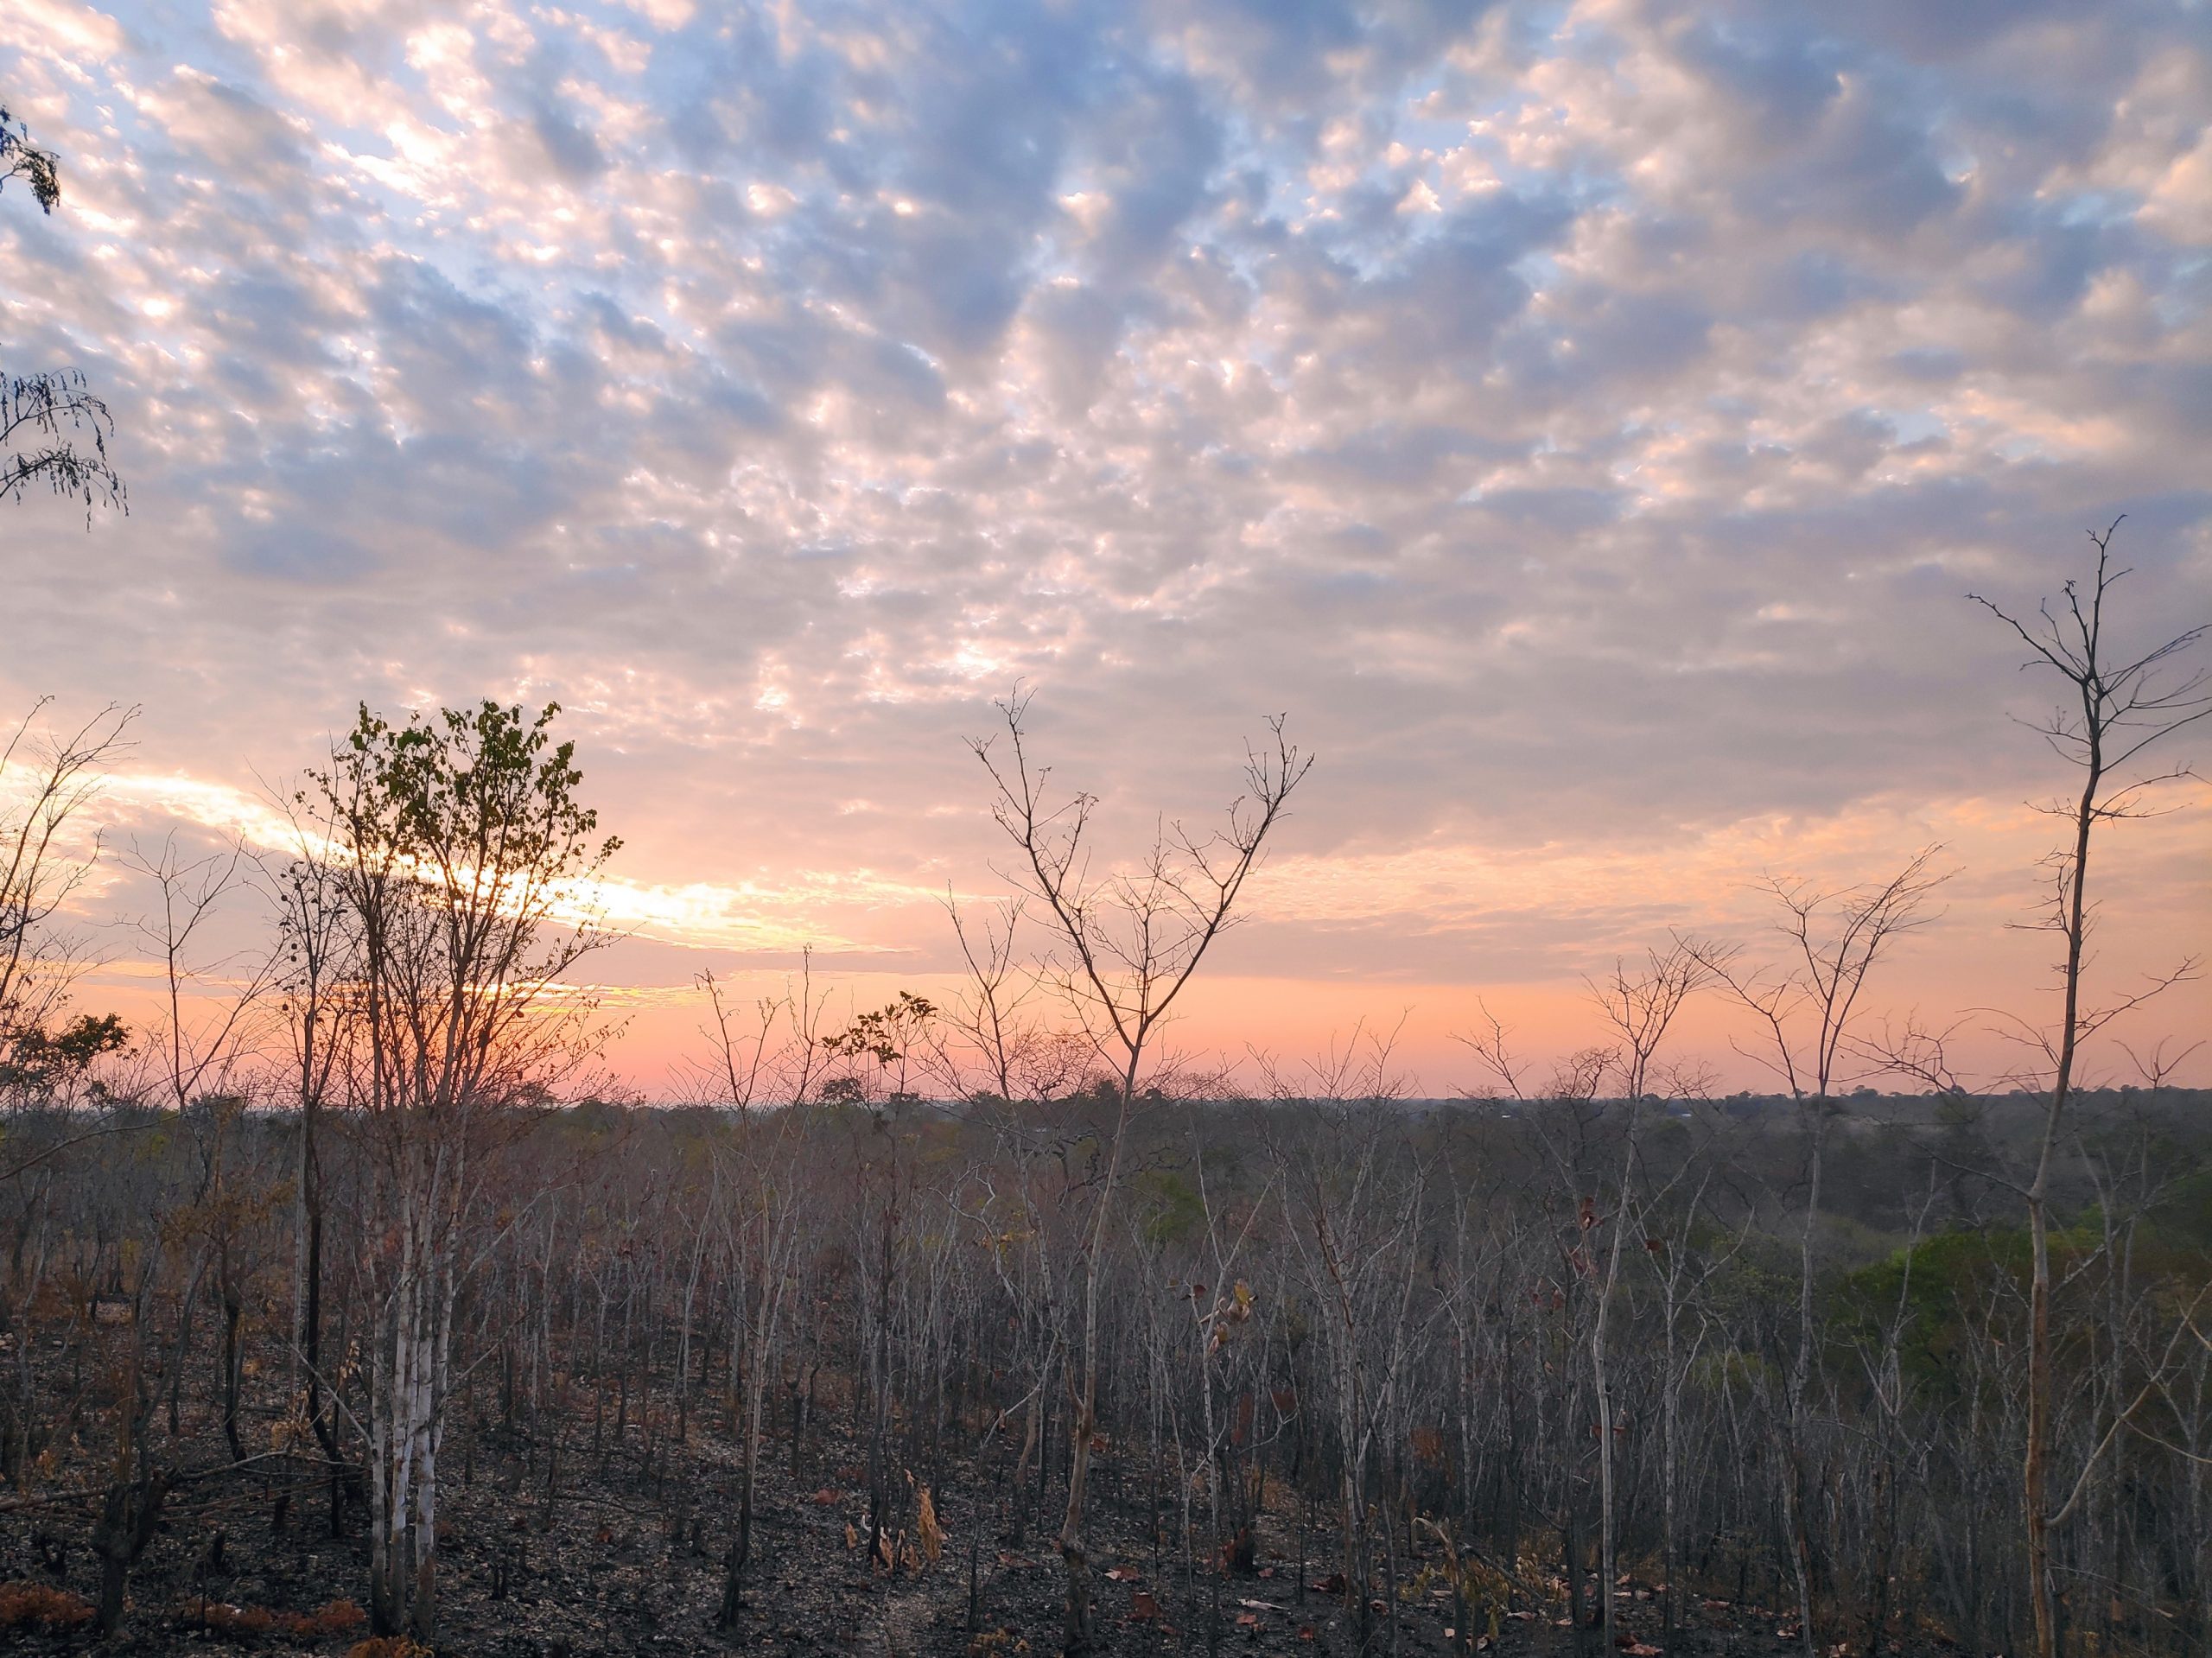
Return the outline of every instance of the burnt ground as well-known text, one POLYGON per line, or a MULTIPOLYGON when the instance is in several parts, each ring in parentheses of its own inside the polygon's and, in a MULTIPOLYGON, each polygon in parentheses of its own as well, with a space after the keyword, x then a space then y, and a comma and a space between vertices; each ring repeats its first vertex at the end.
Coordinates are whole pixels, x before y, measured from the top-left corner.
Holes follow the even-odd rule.
MULTIPOLYGON (((633 1423, 617 1453, 603 1416, 597 1456, 589 1418, 563 1434, 556 1458, 497 1426, 448 1435, 444 1480, 439 1653, 499 1658, 583 1658, 583 1655, 766 1654, 997 1658, 1058 1652, 1063 1576, 1049 1521, 1015 1539, 1001 1492, 951 1473, 932 1496, 944 1535, 933 1561, 918 1544, 912 1483, 903 1478, 897 1567, 887 1572, 860 1545, 867 1506, 862 1448, 841 1426, 822 1426, 795 1469, 787 1441, 766 1446, 747 1606, 734 1629, 715 1628, 736 1481, 735 1447, 725 1434, 695 1421, 683 1443, 664 1435, 649 1449, 633 1423)), ((365 1598, 365 1515, 348 1503, 342 1537, 330 1534, 327 1484, 305 1484, 299 1465, 272 1457, 236 1470, 205 1455, 176 1460, 206 1473, 185 1484, 133 1574, 127 1629, 112 1641, 31 1622, 0 1630, 0 1645, 26 1653, 344 1653, 367 1633, 341 1609, 321 1633, 238 1628, 365 1598)), ((1102 1648, 1109 1653, 1349 1653, 1350 1616, 1328 1580, 1330 1536, 1308 1531, 1301 1560, 1297 1516, 1266 1514, 1251 1573, 1187 1575, 1170 1541, 1156 1542, 1147 1521, 1152 1493, 1110 1454, 1096 1464, 1090 1521, 1102 1648)), ((99 1566, 88 1545, 93 1504, 66 1501, 0 1514, 0 1581, 96 1595, 99 1566)), ((1400 1562, 1399 1653, 1452 1652, 1458 1615, 1434 1545, 1400 1562)), ((1773 1613, 1694 1599, 1675 1654, 1778 1655, 1798 1649, 1773 1613)), ((1575 1644, 1557 1610, 1522 1602, 1472 1614, 1481 1650, 1568 1658, 1575 1644)), ((1647 1649, 1661 1642, 1660 1608, 1649 1588, 1631 1583, 1619 1590, 1619 1625, 1647 1649)), ((77 1444, 46 1491, 97 1478, 92 1449, 77 1444)), ((208 1423, 182 1442, 205 1452, 223 1444, 208 1423)))

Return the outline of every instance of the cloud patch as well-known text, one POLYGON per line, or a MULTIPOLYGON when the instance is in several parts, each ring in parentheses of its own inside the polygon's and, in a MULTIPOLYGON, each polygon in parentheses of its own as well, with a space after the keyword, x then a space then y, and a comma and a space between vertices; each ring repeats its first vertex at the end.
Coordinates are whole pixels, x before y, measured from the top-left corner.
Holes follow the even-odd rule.
MULTIPOLYGON (((929 949, 931 891, 987 883, 991 846, 962 737, 989 727, 988 696, 1026 679, 1064 772, 1132 808, 1206 809, 1260 715, 1287 708, 1325 759, 1294 833, 1348 907, 1319 916, 1287 899, 1272 970, 1319 979, 1377 959, 1374 917, 1419 917, 1423 975, 1476 983, 1506 959, 1548 975, 1649 928, 1653 913, 1587 873, 1607 854, 1643 870, 1755 822, 1861 823, 1879 802, 2017 799, 2048 785, 2047 761, 2005 722, 2035 700, 1958 596, 1968 586, 2032 600, 2076 568, 2082 528, 2126 511, 2133 605, 2146 623, 2212 613, 2212 335, 2202 250, 2212 238, 2212 66, 2190 6, 1868 5, 1827 14, 1645 0, 1541 3, 728 5, 222 0, 200 10, 34 0, 0 18, 0 90, 64 159, 65 208, 51 220, 0 199, 5 366, 83 365, 114 408, 134 513, 96 525, 43 503, 8 510, 3 693, 145 702, 149 746, 210 787, 307 764, 354 703, 558 697, 579 727, 645 909, 676 928, 698 891, 806 893, 851 950, 929 949), (1442 845, 1458 871, 1525 857, 1554 874, 1560 927, 1412 903, 1376 872, 1442 845), (847 906, 806 871, 871 869, 847 906)), ((2204 915, 2202 886, 2152 900, 2204 915)))

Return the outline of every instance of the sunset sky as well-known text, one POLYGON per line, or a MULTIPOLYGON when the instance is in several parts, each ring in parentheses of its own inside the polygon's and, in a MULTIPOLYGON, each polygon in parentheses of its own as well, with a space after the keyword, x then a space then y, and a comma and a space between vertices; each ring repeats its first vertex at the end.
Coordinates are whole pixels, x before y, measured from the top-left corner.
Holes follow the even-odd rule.
MULTIPOLYGON (((631 935, 595 968, 632 1022, 614 1058, 648 1092, 696 1036, 695 973, 779 983, 804 946, 855 1006, 940 984, 953 958, 939 897, 1004 892, 974 737, 1018 682, 1055 776, 1100 794, 1107 848, 1135 852, 1161 812, 1197 821, 1227 804, 1249 737, 1279 711, 1319 762, 1178 1040, 1197 1050, 1306 1054, 1362 1019, 1395 1026, 1420 1092, 1483 1080, 1450 1039, 1486 1001, 1537 1059, 1592 1038, 1579 976, 1681 927, 1764 944, 1760 875, 1884 876, 1931 841, 1961 872, 1875 1000, 1937 1018, 2048 1014, 2050 939, 2026 932, 2056 826, 2031 810, 2072 779, 2028 729, 2056 695, 1967 591, 2027 608, 2084 567, 2085 531, 2124 514, 2120 632, 2146 644, 2212 617, 2212 24, 2201 3, 1458 4, 1448 0, 601 4, 18 0, 0 8, 0 99, 63 159, 61 208, 0 193, 0 372, 79 365, 114 411, 128 518, 40 499, 0 506, 0 711, 143 705, 99 815, 111 845, 164 832, 275 838, 264 800, 368 704, 559 700, 604 824, 626 839, 605 901, 631 935)), ((2096 984, 2116 993, 2212 942, 2212 788, 2185 781, 2106 842, 2096 984)), ((81 896, 86 934, 109 959, 79 1000, 130 1003, 139 891, 117 868, 81 896)), ((2212 988, 2196 983, 2117 1032, 2139 1045, 2212 1031, 2212 988)), ((1737 1086, 1757 1082, 1716 1002, 1683 1035, 1737 1086)), ((1968 1068, 1986 1078, 2011 1051, 1978 1038, 1968 1068)))

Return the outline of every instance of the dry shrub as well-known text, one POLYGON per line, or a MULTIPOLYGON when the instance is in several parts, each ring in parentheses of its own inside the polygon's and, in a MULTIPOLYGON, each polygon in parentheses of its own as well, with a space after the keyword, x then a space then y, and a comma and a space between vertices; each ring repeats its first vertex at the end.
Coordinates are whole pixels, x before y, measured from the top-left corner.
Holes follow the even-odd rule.
POLYGON ((432 1658, 432 1649, 404 1635, 367 1638, 356 1643, 348 1649, 346 1658, 432 1658))
POLYGON ((349 1599, 340 1598, 327 1603, 310 1616, 315 1636, 331 1636, 346 1634, 361 1627, 366 1621, 366 1615, 359 1606, 349 1599))
POLYGON ((40 1584, 12 1582, 0 1585, 0 1629, 22 1629, 37 1623, 56 1631, 78 1629, 91 1622, 95 1613, 91 1602, 66 1591, 40 1584))
POLYGON ((202 1603, 199 1609, 200 1620, 207 1629, 232 1636, 248 1637, 268 1634, 277 1626, 278 1617, 267 1609, 221 1603, 202 1603))

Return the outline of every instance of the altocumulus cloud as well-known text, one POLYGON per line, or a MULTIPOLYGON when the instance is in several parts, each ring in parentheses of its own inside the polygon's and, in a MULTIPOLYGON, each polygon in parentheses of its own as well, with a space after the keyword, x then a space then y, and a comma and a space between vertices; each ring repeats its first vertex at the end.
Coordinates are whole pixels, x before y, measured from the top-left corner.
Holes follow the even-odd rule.
MULTIPOLYGON (((843 868, 868 872, 827 931, 925 970, 944 954, 926 889, 990 884, 962 734, 988 728, 988 696, 1026 677, 1066 772, 1116 797, 1207 810, 1239 734, 1284 708, 1322 754, 1275 917, 1239 942, 1245 971, 1543 978, 1653 927, 1734 905, 1728 858, 1844 847, 1889 855, 1837 823, 1886 824, 1897 850, 2040 788, 2043 759, 2002 723, 2024 701, 2012 654, 1957 595, 2050 590, 2080 554, 2079 529, 2122 511, 2143 614, 2212 612, 2211 44, 2193 4, 1471 3, 776 4, 220 1, 206 9, 23 0, 0 13, 0 90, 66 159, 62 213, 0 202, 7 364, 80 363, 117 410, 134 513, 96 525, 33 505, 4 523, 5 692, 145 702, 146 758, 234 791, 307 761, 353 703, 554 696, 572 708, 632 878, 658 892, 665 943, 722 945, 753 909, 766 938, 802 931, 843 868), (1638 900, 1622 871, 1695 870, 1638 900)), ((2183 856, 2143 902, 2203 912, 2183 856)))

